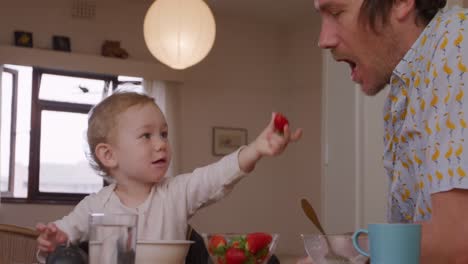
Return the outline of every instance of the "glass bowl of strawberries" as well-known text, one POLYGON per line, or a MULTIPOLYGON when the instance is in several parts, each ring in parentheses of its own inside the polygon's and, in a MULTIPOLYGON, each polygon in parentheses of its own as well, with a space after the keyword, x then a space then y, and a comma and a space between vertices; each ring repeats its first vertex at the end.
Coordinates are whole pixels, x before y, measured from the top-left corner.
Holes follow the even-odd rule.
POLYGON ((272 255, 276 247, 279 236, 278 234, 274 234, 258 232, 253 233, 244 234, 234 233, 227 233, 223 234, 219 233, 207 234, 202 234, 203 238, 211 259, 216 264, 262 264, 267 263, 269 259, 272 255))

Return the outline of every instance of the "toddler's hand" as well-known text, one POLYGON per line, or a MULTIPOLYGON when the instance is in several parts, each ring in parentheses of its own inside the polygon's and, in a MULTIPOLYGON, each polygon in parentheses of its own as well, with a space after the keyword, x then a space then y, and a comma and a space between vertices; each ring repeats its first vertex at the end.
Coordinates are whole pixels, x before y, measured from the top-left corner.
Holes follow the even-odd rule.
POLYGON ((253 143, 255 150, 262 156, 273 156, 281 154, 287 146, 289 142, 294 142, 300 139, 302 133, 302 129, 298 129, 292 133, 291 132, 288 124, 286 121, 283 127, 283 134, 276 132, 274 121, 277 113, 273 113, 269 124, 253 143))
POLYGON ((293 142, 299 140, 302 134, 302 129, 298 129, 292 134, 289 129, 289 124, 284 123, 282 134, 275 132, 275 127, 274 122, 276 114, 277 113, 273 113, 271 120, 267 127, 263 131, 253 142, 239 152, 239 166, 242 171, 247 173, 252 171, 259 160, 264 156, 275 156, 281 154, 287 146, 289 142, 293 142))
POLYGON ((38 245, 38 249, 43 252, 50 252, 54 251, 57 245, 65 243, 68 241, 68 237, 66 233, 59 229, 54 223, 50 223, 46 225, 42 223, 38 223, 36 226, 36 230, 41 233, 40 234, 37 239, 38 245))

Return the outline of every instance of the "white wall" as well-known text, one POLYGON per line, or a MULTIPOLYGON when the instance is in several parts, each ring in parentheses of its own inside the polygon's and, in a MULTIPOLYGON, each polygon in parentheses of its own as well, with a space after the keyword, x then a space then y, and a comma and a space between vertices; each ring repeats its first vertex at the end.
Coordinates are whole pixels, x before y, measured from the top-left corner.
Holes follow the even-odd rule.
MULTIPOLYGON (((280 255, 305 255, 299 236, 300 233, 316 232, 301 211, 299 199, 307 196, 320 211, 321 205, 320 189, 321 181, 320 159, 321 71, 321 56, 315 41, 317 23, 311 10, 311 20, 304 22, 304 27, 286 30, 270 26, 217 17, 217 38, 213 50, 203 62, 185 72, 185 82, 174 95, 180 103, 180 165, 185 172, 218 159, 211 154, 211 130, 213 126, 239 127, 248 129, 250 142, 262 130, 269 120, 271 111, 282 111, 288 116, 294 127, 301 126, 305 128, 303 141, 290 147, 283 156, 273 159, 264 159, 250 176, 239 184, 232 194, 223 201, 201 211, 191 222, 200 232, 223 231, 236 231, 243 232, 261 230, 281 233, 278 251, 280 255)), ((48 47, 52 33, 71 36, 73 50, 80 53, 99 54, 100 45, 104 39, 120 39, 124 48, 136 59, 154 61, 144 46, 141 27, 147 4, 137 4, 126 1, 97 1, 97 18, 93 21, 80 21, 69 18, 69 2, 56 0, 45 0, 40 3, 30 0, 18 0, 0 8, 0 45, 11 44, 13 30, 20 29, 34 32, 34 41, 40 47, 48 47)), ((67 206, 3 204, 0 208, 0 223, 11 223, 32 226, 39 221, 50 221, 63 215, 72 208, 67 206)))
POLYGON ((360 87, 354 84, 349 76, 350 70, 346 64, 335 62, 328 52, 324 52, 324 120, 323 129, 325 149, 324 153, 323 194, 323 218, 327 231, 333 233, 348 232, 358 228, 366 227, 368 223, 385 222, 386 218, 387 177, 383 168, 382 156, 383 152, 383 123, 382 112, 387 90, 380 92, 377 96, 371 97, 366 96, 360 91, 360 87))
POLYGON ((463 0, 448 0, 447 3, 449 6, 454 5, 456 5, 463 6, 464 2, 463 0))
POLYGON ((12 1, 2 0, 1 7, 0 44, 14 44, 13 31, 18 30, 33 32, 34 47, 52 49, 52 35, 64 35, 70 37, 72 51, 80 53, 95 54, 100 54, 101 45, 106 40, 121 40, 121 46, 129 52, 131 58, 143 60, 153 60, 144 43, 142 26, 145 12, 151 1, 103 0, 93 1, 96 5, 96 16, 93 20, 83 19, 73 19, 70 14, 73 1, 51 0, 42 1, 24 0, 18 0, 12 1))
MULTIPOLYGON (((298 151, 293 155, 286 156, 293 161, 291 173, 288 179, 284 178, 282 186, 290 186, 289 195, 284 195, 282 208, 290 208, 290 215, 303 216, 300 220, 291 221, 285 232, 289 230, 300 231, 304 233, 313 233, 318 232, 308 220, 305 227, 303 222, 305 218, 299 204, 300 198, 307 198, 320 214, 322 210, 321 184, 322 180, 320 168, 322 156, 322 150, 321 143, 323 139, 321 131, 322 103, 322 75, 321 52, 317 47, 317 34, 319 23, 317 19, 304 22, 292 32, 287 40, 287 46, 288 56, 283 67, 289 68, 289 76, 284 86, 291 95, 291 108, 296 117, 295 124, 301 124, 305 131, 302 141, 297 146, 298 151)), ((297 247, 292 241, 285 241, 292 246, 297 247)))
POLYGON ((356 196, 358 201, 356 210, 357 216, 356 227, 365 228, 370 223, 386 222, 387 197, 388 191, 388 178, 383 166, 382 154, 384 150, 383 141, 384 130, 383 115, 383 111, 384 101, 388 92, 387 88, 375 96, 371 97, 366 96, 360 92, 356 99, 358 109, 357 118, 359 141, 358 139, 357 152, 358 168, 356 177, 357 191, 356 196))
POLYGON ((349 68, 346 64, 335 62, 328 51, 324 51, 323 58, 323 76, 324 80, 323 89, 324 114, 323 118, 324 150, 323 164, 324 168, 322 188, 323 194, 323 216, 322 220, 325 224, 326 231, 330 233, 348 232, 354 229, 356 221, 356 211, 358 205, 356 195, 356 188, 361 187, 356 184, 358 156, 357 155, 357 141, 358 137, 356 112, 357 108, 356 100, 357 92, 354 84, 349 77, 350 72, 349 68))

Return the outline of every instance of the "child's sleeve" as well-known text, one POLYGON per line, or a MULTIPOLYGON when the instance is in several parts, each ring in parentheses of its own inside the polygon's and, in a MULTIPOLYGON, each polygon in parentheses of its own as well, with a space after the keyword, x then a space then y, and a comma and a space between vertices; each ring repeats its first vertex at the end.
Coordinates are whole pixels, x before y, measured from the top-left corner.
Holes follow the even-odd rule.
POLYGON ((75 207, 71 213, 61 219, 54 222, 57 226, 60 229, 67 234, 70 242, 75 243, 83 241, 88 240, 89 232, 88 224, 89 216, 92 212, 91 206, 96 199, 96 195, 93 194, 86 197, 75 207))
POLYGON ((239 153, 242 148, 224 157, 219 161, 204 167, 198 168, 191 173, 180 175, 174 178, 171 184, 176 191, 172 193, 175 194, 174 198, 179 200, 179 203, 184 203, 187 209, 188 218, 192 216, 198 209, 215 202, 226 196, 233 188, 235 185, 246 174, 240 170, 238 158, 239 153), (185 197, 185 199, 181 201, 181 197, 185 197))

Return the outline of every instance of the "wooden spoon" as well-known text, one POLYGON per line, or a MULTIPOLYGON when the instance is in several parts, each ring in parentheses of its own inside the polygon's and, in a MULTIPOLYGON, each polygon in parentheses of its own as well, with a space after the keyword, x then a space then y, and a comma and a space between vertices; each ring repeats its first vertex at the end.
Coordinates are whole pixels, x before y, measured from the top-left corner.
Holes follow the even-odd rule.
POLYGON ((312 222, 320 232, 323 235, 325 235, 325 233, 324 229, 321 224, 315 211, 309 202, 305 199, 301 199, 301 205, 303 210, 306 215, 312 222))

